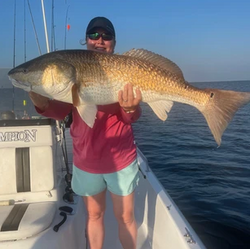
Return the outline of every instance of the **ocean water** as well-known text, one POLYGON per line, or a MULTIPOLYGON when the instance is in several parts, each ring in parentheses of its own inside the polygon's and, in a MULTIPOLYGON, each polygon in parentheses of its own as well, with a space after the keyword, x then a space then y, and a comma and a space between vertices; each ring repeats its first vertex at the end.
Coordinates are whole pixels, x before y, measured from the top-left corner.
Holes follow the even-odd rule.
MULTIPOLYGON (((183 104, 175 103, 167 120, 163 122, 157 118, 148 105, 142 104, 143 113, 141 118, 133 125, 135 137, 138 146, 148 159, 151 168, 173 199, 208 249, 250 249, 250 104, 240 109, 236 114, 223 135, 221 147, 217 146, 202 114, 194 108, 183 104)), ((10 110, 14 108, 20 117, 25 109, 31 115, 37 115, 26 93, 18 88, 14 90, 15 102, 12 101, 13 89, 0 89, 0 111, 10 110)), ((206 87, 250 92, 250 81, 218 82, 196 83, 192 85, 202 88, 206 87)))
MULTIPOLYGON (((134 126, 135 138, 139 147, 147 158, 151 168, 197 233, 208 249, 243 249, 250 248, 250 104, 239 110, 236 114, 223 135, 221 146, 218 148, 202 114, 193 107, 177 103, 173 107, 166 122, 159 120, 147 105, 143 106, 143 115, 134 126)), ((197 83, 192 85, 202 88, 215 88, 242 91, 250 91, 250 81, 246 82, 227 82, 197 83)))

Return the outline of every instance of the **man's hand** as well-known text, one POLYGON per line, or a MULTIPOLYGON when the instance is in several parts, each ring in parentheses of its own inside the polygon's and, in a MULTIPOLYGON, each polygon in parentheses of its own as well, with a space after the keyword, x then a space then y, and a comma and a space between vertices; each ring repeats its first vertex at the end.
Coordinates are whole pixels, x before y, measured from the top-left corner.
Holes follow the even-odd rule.
POLYGON ((134 95, 133 88, 132 84, 127 84, 124 86, 124 90, 119 91, 118 96, 119 103, 121 107, 122 107, 124 111, 130 113, 130 112, 134 112, 142 99, 141 91, 138 89, 136 89, 136 98, 134 95))
POLYGON ((49 98, 43 96, 31 91, 30 93, 29 91, 29 96, 34 105, 40 109, 41 111, 45 111, 48 108, 49 104, 49 98))

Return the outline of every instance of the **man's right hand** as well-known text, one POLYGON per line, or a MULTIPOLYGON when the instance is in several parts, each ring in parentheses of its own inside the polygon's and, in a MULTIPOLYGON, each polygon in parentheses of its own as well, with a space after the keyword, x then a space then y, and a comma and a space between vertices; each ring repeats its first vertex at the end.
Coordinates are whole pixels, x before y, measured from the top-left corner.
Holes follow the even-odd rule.
POLYGON ((29 96, 34 105, 40 109, 41 111, 45 111, 49 106, 49 98, 45 97, 41 95, 31 91, 30 93, 29 91, 29 96))

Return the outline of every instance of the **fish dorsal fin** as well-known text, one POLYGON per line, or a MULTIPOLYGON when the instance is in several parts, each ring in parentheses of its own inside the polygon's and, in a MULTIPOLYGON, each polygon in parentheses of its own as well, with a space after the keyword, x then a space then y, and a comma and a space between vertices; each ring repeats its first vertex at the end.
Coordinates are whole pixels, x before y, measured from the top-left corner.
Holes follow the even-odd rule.
POLYGON ((144 49, 133 49, 124 53, 123 54, 123 55, 132 57, 144 60, 149 62, 163 69, 171 72, 180 77, 184 80, 184 78, 183 74, 181 70, 175 63, 168 59, 160 55, 144 49))
POLYGON ((173 105, 173 102, 168 100, 161 100, 153 102, 148 102, 149 105, 157 116, 163 121, 165 121, 166 120, 168 116, 167 113, 169 113, 173 105))

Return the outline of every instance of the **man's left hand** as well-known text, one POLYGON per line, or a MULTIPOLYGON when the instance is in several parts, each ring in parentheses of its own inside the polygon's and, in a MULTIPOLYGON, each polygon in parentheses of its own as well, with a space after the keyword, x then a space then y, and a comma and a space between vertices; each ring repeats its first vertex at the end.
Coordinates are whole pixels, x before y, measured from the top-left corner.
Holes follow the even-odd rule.
POLYGON ((118 100, 121 107, 122 107, 125 112, 130 113, 134 112, 142 99, 141 91, 138 89, 136 89, 136 96, 134 96, 134 93, 132 84, 127 84, 124 86, 124 90, 119 91, 118 96, 118 100))

